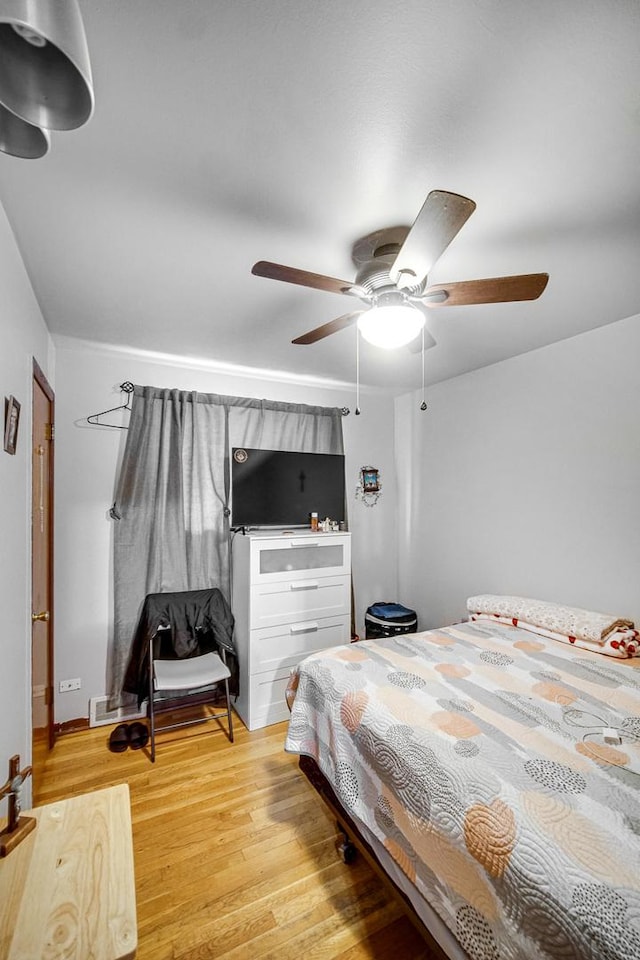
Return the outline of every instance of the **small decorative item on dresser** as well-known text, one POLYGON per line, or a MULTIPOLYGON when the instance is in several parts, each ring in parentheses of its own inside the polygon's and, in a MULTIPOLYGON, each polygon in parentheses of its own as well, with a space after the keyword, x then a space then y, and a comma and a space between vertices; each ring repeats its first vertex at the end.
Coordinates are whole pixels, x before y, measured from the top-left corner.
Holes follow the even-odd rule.
POLYGON ((20 403, 11 395, 5 402, 4 450, 8 453, 14 455, 16 452, 20 412, 20 403))

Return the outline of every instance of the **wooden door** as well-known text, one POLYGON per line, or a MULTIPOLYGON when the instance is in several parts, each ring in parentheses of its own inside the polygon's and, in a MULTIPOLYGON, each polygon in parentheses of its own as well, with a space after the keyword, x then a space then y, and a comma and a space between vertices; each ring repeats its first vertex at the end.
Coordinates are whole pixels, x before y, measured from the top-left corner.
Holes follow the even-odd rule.
POLYGON ((38 364, 34 361, 33 376, 32 469, 32 741, 33 797, 36 803, 44 762, 54 742, 53 683, 53 446, 54 420, 54 395, 38 364))

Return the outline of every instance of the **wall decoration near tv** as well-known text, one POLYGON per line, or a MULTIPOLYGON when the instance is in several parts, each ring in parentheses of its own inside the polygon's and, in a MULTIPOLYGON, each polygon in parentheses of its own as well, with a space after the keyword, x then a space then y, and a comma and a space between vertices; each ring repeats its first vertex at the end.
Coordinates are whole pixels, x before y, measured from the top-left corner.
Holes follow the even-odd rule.
POLYGON ((320 518, 328 517, 339 522, 345 520, 345 472, 343 455, 267 450, 251 448, 232 448, 232 527, 309 527, 311 512, 317 512, 320 518))

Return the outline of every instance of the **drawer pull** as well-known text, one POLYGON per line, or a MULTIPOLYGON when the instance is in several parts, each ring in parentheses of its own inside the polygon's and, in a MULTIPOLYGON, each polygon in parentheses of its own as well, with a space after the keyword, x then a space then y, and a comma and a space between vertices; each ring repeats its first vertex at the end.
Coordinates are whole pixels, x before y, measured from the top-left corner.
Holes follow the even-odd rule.
POLYGON ((298 542, 290 541, 288 545, 292 548, 299 548, 297 549, 308 547, 318 547, 320 542, 308 541, 302 542, 298 542))
POLYGON ((299 582, 291 583, 289 588, 293 591, 300 590, 305 590, 318 589, 319 587, 318 582, 311 581, 303 582, 299 582))
POLYGON ((319 628, 317 622, 307 622, 305 623, 292 624, 290 627, 290 633, 292 634, 308 632, 317 632, 319 628))

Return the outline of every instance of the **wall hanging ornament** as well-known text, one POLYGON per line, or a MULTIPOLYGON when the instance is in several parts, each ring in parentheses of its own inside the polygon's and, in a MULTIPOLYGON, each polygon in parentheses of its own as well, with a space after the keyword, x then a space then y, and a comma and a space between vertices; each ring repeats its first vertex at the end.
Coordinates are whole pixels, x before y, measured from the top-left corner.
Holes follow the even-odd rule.
POLYGON ((17 446, 19 422, 21 405, 12 395, 8 398, 5 398, 5 416, 4 439, 4 450, 10 454, 15 455, 17 446))
POLYGON ((356 490, 356 498, 361 499, 365 506, 374 506, 380 497, 382 485, 380 473, 377 468, 370 466, 363 466, 359 472, 358 483, 356 490))

